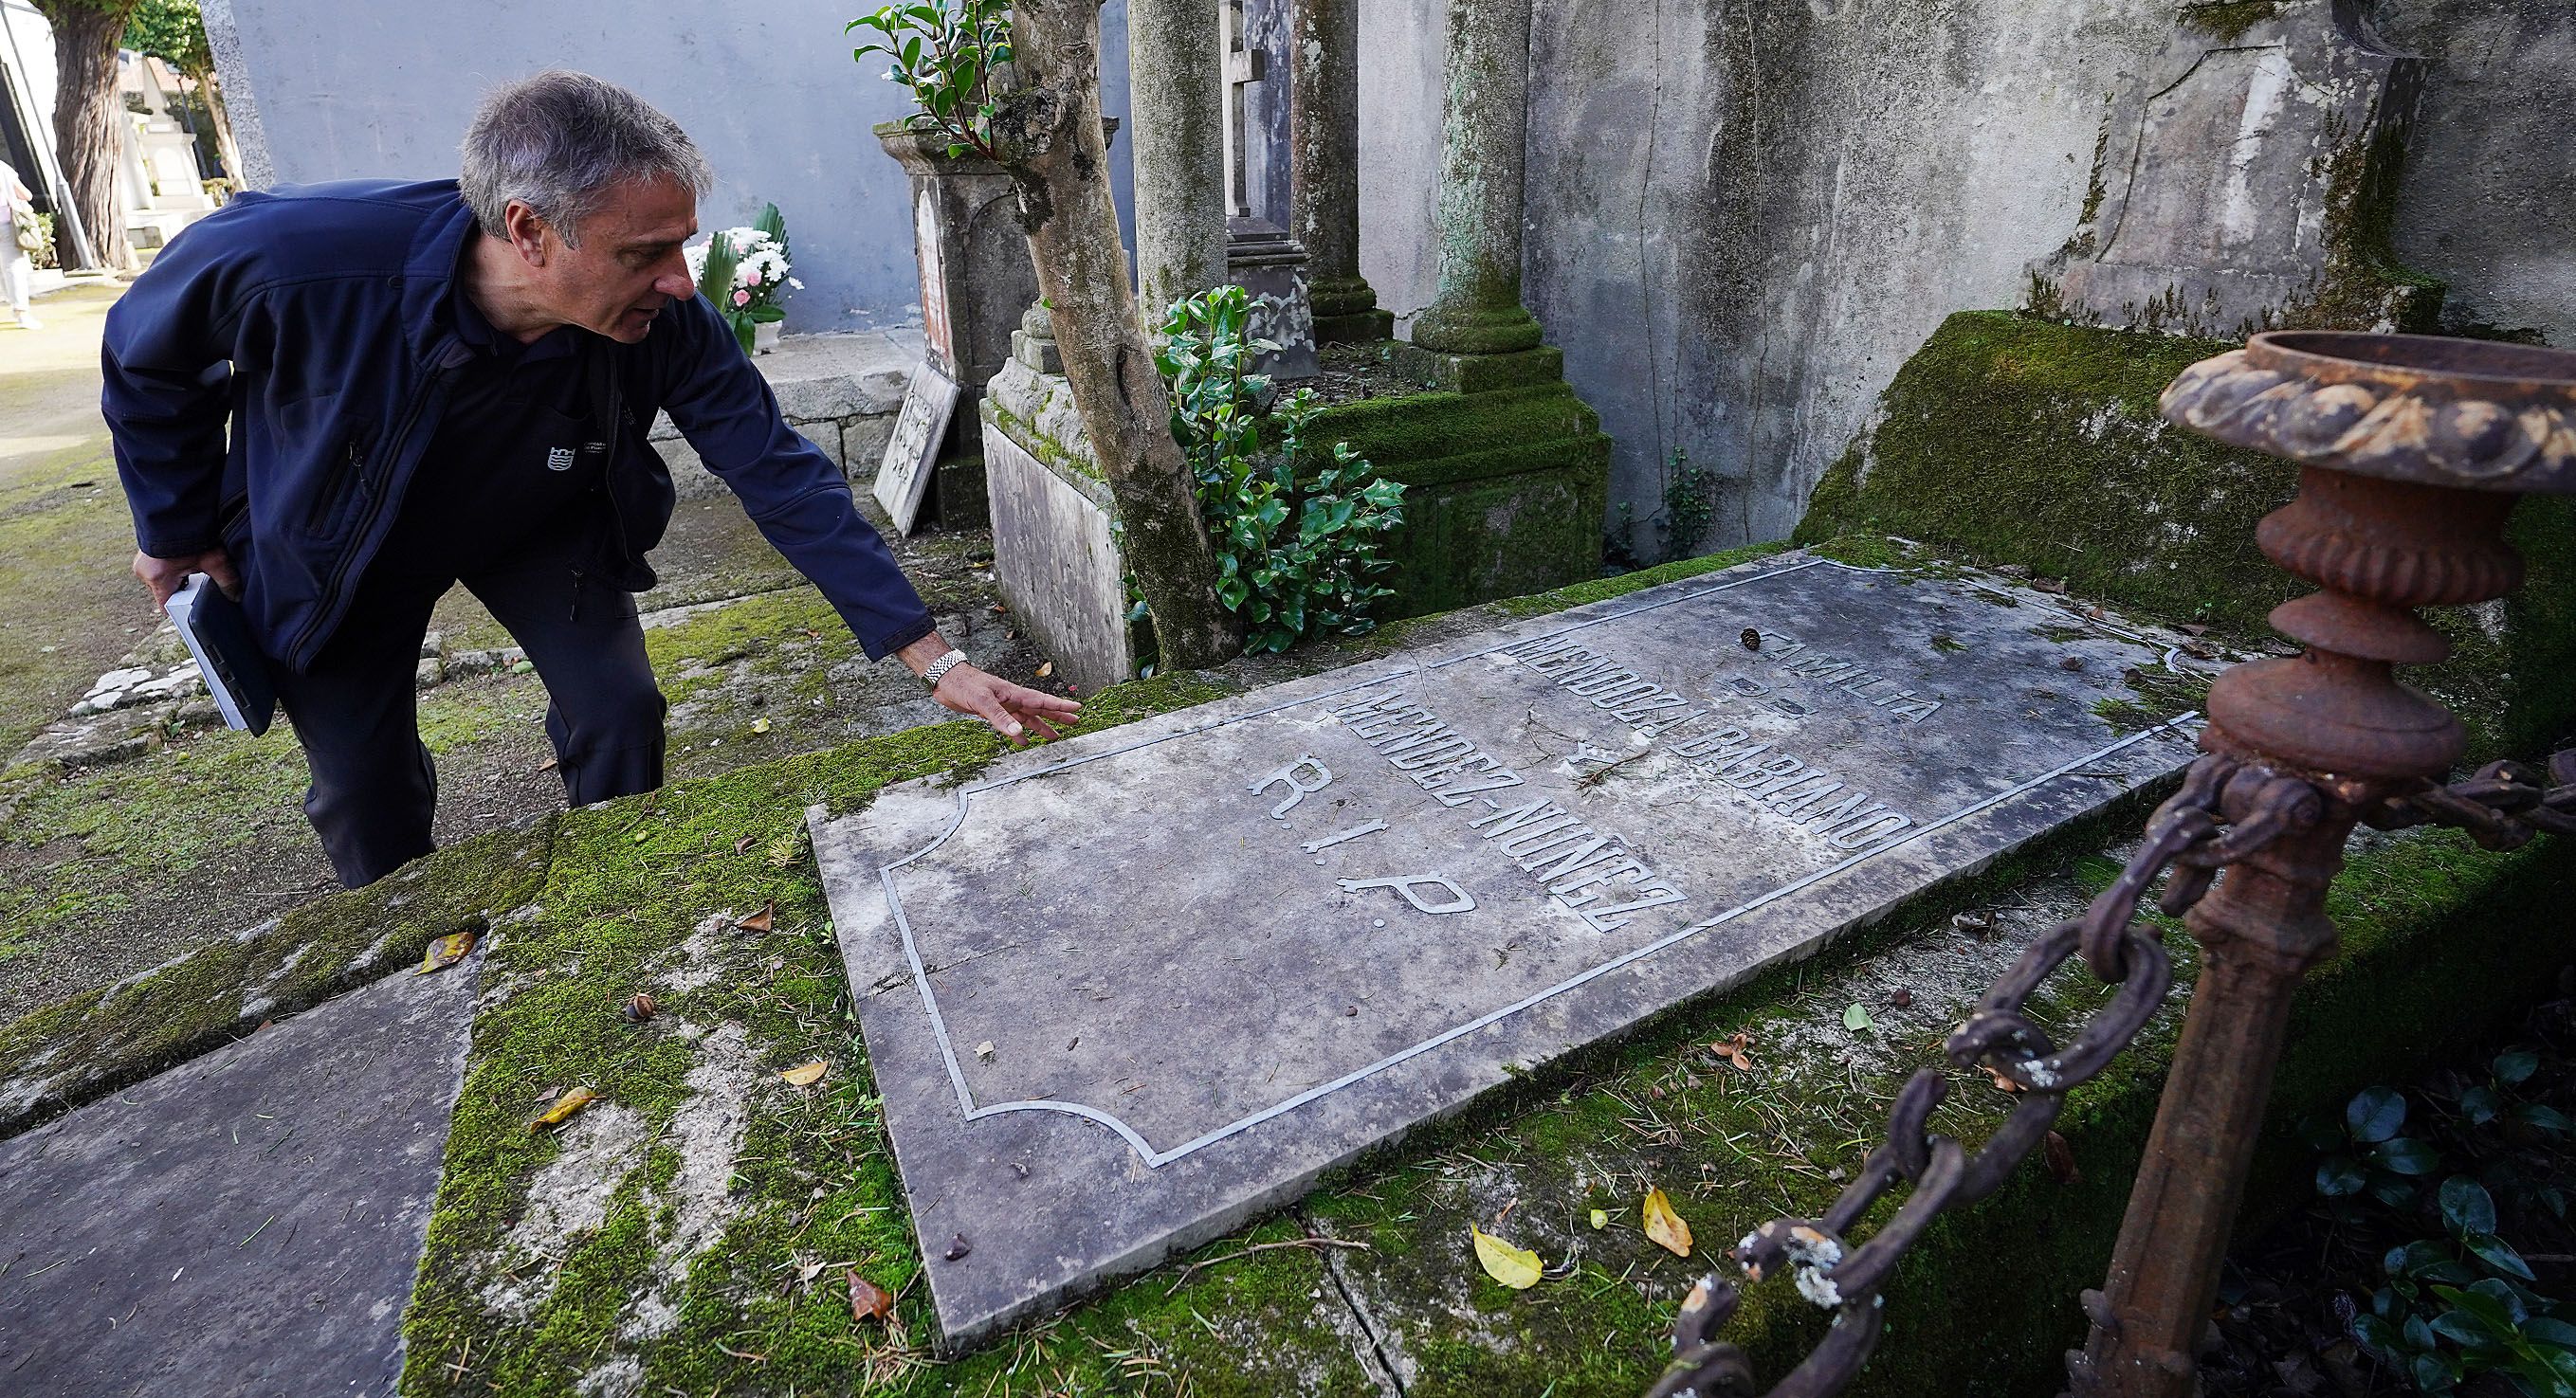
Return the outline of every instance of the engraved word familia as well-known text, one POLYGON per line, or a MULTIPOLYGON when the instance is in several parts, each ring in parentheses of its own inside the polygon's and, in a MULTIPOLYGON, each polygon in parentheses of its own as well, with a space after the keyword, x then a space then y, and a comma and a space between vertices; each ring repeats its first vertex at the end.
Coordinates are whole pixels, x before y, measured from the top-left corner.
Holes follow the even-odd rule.
MULTIPOLYGON (((1665 741, 1665 750, 1690 762, 1791 822, 1816 831, 1838 848, 1857 850, 1915 825, 1914 820, 1802 758, 1778 751, 1774 742, 1755 738, 1744 727, 1724 726, 1665 741)), ((1654 741, 1706 717, 1725 697, 1700 703, 1563 639, 1542 636, 1500 651, 1654 741)), ((1849 663, 1823 656, 1803 665, 1781 656, 1784 669, 1827 684, 1904 722, 1919 722, 1941 705, 1849 663), (1871 693, 1879 685, 1891 686, 1886 694, 1871 693)), ((1804 714, 1804 706, 1782 705, 1784 713, 1804 714)))

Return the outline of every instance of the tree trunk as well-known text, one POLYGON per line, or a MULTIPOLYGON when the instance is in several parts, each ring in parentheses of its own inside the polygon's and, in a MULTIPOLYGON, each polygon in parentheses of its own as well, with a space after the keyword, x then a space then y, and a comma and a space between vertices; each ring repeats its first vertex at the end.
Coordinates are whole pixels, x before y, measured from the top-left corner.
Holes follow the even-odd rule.
POLYGON ((214 127, 220 156, 226 177, 230 179, 236 192, 246 186, 246 176, 215 71, 209 70, 187 75, 194 81, 214 127))
POLYGON ((117 88, 117 53, 131 3, 90 4, 82 0, 54 0, 38 7, 52 25, 57 64, 55 127, 59 160, 82 226, 91 245, 92 267, 129 272, 140 265, 125 234, 118 178, 122 146, 123 111, 117 88))
POLYGON ((1010 175, 1066 374, 1087 435, 1120 510, 1126 557, 1146 598, 1164 668, 1205 668, 1228 660, 1241 650, 1237 624, 1215 594, 1216 558, 1193 491, 1186 462, 1171 430, 1169 399, 1138 313, 1110 192, 1106 145, 1099 116, 1099 0, 1020 0, 1013 10, 1015 89, 992 121, 995 144, 1010 175))

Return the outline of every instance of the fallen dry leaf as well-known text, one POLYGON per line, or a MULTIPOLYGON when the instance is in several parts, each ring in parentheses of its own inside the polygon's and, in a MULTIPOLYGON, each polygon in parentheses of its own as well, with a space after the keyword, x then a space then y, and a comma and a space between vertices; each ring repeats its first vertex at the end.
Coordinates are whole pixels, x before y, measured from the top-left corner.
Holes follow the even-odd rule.
POLYGON ((828 1061, 817 1060, 789 1069, 780 1071, 778 1076, 789 1084, 801 1087, 810 1086, 820 1081, 828 1071, 828 1061))
POLYGON ((997 1047, 993 1041, 987 1040, 976 1044, 975 1052, 978 1058, 986 1062, 994 1061, 997 1047))
POLYGON ((555 769, 559 763, 559 758, 548 758, 535 769, 538 774, 555 769))
POLYGON ((547 1111, 529 1123, 529 1131, 534 1132, 552 1128, 560 1125, 596 1098, 595 1092, 587 1087, 575 1087, 561 1094, 547 1111))
POLYGON ((1754 1066, 1748 1053, 1752 1040, 1748 1032, 1740 1031, 1724 1041, 1712 1042, 1709 1046, 1718 1056, 1727 1060, 1737 1071, 1752 1072, 1754 1066))
POLYGON ((953 1236, 952 1241, 943 1255, 945 1260, 954 1261, 963 1259, 971 1253, 972 1245, 962 1233, 953 1236))
POLYGON ((1542 1262, 1534 1252, 1516 1247, 1471 1225, 1471 1234, 1476 1257, 1487 1274, 1507 1288, 1525 1290, 1535 1285, 1543 1276, 1542 1262))
POLYGON ((1642 1211, 1644 1230, 1649 1238, 1677 1256, 1687 1257, 1692 1250, 1693 1240, 1689 1225, 1674 1210, 1667 1195, 1659 1187, 1650 1190, 1644 1201, 1642 1211))
POLYGON ((2082 1174, 2075 1161, 2070 1145, 2062 1135, 2052 1130, 2046 1136, 2044 1146, 2046 1164, 2052 1176, 2062 1185, 2072 1185, 2082 1182, 2082 1174))
POLYGON ((774 925, 776 901, 772 900, 759 912, 749 917, 739 920, 735 925, 740 930, 759 933, 765 933, 771 931, 774 925))
POLYGON ((461 961, 470 953, 478 938, 478 933, 468 930, 437 939, 425 951, 423 960, 415 975, 424 975, 450 967, 461 961))
POLYGON ((744 853, 758 838, 754 835, 747 835, 737 839, 732 850, 737 855, 744 853))
POLYGON ((1042 664, 1035 673, 1036 677, 1042 679, 1049 677, 1053 672, 1054 667, 1052 660, 1042 664))
POLYGON ((2009 1093, 2017 1093, 2023 1090, 2019 1084, 2006 1075, 1987 1068, 1992 1080, 1992 1084, 1996 1089, 2009 1093))
POLYGON ((850 1303, 854 1320, 874 1319, 891 1323, 894 1296, 865 1278, 853 1267, 846 1272, 850 1303))

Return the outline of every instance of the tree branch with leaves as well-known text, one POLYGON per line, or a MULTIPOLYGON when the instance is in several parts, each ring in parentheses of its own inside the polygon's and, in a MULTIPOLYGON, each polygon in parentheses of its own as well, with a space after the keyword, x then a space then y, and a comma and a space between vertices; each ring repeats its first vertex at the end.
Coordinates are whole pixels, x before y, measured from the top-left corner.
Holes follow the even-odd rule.
POLYGON ((1171 429, 1171 402, 1136 304, 1109 186, 1107 150, 1099 108, 1099 0, 917 0, 880 9, 846 27, 873 35, 853 56, 885 55, 890 79, 909 88, 919 107, 915 126, 947 136, 953 154, 978 153, 1008 173, 1077 410, 1118 507, 1127 560, 1148 607, 1163 668, 1203 668, 1224 662, 1242 649, 1238 621, 1216 595, 1217 557, 1194 495, 1190 470, 1171 429))

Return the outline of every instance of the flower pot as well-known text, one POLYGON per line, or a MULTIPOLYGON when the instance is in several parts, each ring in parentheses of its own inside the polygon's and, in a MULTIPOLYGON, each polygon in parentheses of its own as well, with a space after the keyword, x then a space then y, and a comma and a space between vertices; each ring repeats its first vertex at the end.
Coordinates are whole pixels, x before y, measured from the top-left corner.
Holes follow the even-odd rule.
POLYGON ((783 322, 774 321, 754 325, 753 349, 755 354, 769 354, 777 348, 783 328, 783 322))

